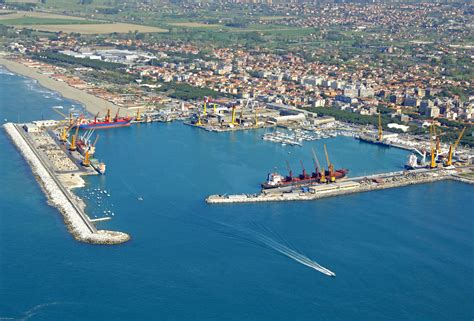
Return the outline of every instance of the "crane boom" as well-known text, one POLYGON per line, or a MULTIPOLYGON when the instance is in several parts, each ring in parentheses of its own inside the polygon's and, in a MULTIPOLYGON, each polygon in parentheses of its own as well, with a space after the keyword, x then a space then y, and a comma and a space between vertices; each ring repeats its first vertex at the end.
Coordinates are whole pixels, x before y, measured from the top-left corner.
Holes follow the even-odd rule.
POLYGON ((292 178, 292 171, 288 161, 286 161, 287 168, 289 173, 289 177, 292 178))
POLYGON ((324 149, 327 162, 329 168, 331 165, 328 154, 327 149, 325 143, 324 145, 324 149))
POLYGON ((455 143, 450 145, 449 151, 448 154, 448 159, 446 163, 447 166, 451 166, 452 165, 452 161, 453 155, 465 131, 466 127, 463 127, 455 143))
POLYGON ((314 148, 312 148, 313 159, 315 162, 317 166, 317 169, 321 169, 321 167, 319 161, 315 152, 314 148))
POLYGON ((464 128, 462 129, 460 134, 459 134, 458 138, 455 143, 454 145, 454 149, 456 149, 461 140, 466 129, 466 127, 462 127, 464 128))
POLYGON ((98 134, 95 139, 92 145, 94 148, 100 136, 99 134, 98 134))
POLYGON ((383 131, 381 119, 381 114, 379 111, 378 118, 378 140, 379 142, 383 140, 383 131))

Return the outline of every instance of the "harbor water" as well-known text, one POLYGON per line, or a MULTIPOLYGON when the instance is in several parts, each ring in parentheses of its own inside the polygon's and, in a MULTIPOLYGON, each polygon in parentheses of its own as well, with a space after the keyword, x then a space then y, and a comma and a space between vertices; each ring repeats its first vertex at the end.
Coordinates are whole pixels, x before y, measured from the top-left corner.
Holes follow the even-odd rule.
MULTIPOLYGON (((315 148, 321 163, 326 163, 322 144, 327 144, 330 160, 338 168, 348 168, 350 176, 401 170, 408 156, 406 151, 358 142, 352 138, 340 137, 302 143, 303 147, 282 146, 260 139, 265 130, 212 133, 175 122, 134 125, 130 127, 101 131, 95 156, 107 164, 106 176, 85 177, 87 185, 75 192, 86 201, 91 218, 112 217, 109 221, 98 223, 100 227, 129 233, 133 240, 120 246, 97 246, 77 242, 69 234, 57 210, 49 206, 29 167, 1 130, 0 140, 0 320, 363 320, 471 320, 474 315, 474 219, 472 208, 472 185, 450 181, 337 197, 308 202, 214 205, 205 204, 204 199, 209 194, 255 193, 269 171, 287 172, 286 159, 295 174, 301 172, 300 159, 308 171, 312 170, 311 148, 315 148), (333 278, 300 262, 294 252, 337 274, 333 278)), ((26 79, 0 69, 0 122, 61 118, 51 107, 62 106, 64 114, 76 103, 66 100, 26 79)))

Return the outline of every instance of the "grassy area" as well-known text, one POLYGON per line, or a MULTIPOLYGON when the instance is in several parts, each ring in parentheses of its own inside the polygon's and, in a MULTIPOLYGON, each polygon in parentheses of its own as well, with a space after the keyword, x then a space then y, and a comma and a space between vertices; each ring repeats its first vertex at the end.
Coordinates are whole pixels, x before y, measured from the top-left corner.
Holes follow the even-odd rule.
POLYGON ((0 24, 11 25, 23 25, 21 26, 28 25, 57 25, 80 24, 97 24, 99 21, 87 20, 63 19, 46 18, 30 17, 22 17, 24 18, 8 19, 1 19, 0 24))

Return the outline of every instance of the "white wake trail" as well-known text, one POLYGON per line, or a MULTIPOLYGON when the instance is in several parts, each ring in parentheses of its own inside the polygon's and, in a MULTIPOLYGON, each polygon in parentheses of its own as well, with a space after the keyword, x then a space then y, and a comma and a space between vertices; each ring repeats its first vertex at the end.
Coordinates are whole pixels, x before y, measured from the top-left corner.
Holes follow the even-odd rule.
POLYGON ((316 262, 286 246, 264 235, 254 232, 254 236, 260 241, 266 245, 277 251, 282 254, 302 264, 329 276, 334 277, 337 275, 330 270, 322 266, 316 262))

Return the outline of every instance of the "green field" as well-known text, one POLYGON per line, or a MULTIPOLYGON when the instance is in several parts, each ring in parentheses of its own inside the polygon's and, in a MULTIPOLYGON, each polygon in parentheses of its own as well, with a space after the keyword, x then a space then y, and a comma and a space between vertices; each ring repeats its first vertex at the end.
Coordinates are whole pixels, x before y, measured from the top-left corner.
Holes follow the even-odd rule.
POLYGON ((27 17, 21 17, 23 18, 7 19, 0 20, 0 24, 9 25, 58 25, 79 24, 94 24, 101 23, 98 21, 86 20, 64 19, 47 18, 27 17))

